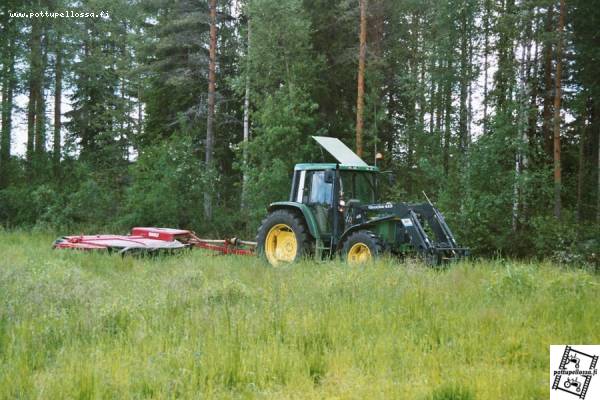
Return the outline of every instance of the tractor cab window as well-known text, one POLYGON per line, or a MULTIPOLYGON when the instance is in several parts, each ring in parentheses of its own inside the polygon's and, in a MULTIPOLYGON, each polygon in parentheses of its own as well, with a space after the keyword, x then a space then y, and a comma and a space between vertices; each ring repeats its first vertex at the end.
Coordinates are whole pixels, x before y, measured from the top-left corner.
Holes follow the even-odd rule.
POLYGON ((317 204, 330 205, 332 201, 332 189, 333 184, 325 182, 325 171, 314 171, 312 175, 309 198, 309 204, 317 204))
POLYGON ((349 171, 341 171, 341 189, 343 193, 343 199, 346 201, 353 200, 357 200, 362 204, 368 204, 376 202, 376 194, 374 178, 374 174, 370 173, 349 171))

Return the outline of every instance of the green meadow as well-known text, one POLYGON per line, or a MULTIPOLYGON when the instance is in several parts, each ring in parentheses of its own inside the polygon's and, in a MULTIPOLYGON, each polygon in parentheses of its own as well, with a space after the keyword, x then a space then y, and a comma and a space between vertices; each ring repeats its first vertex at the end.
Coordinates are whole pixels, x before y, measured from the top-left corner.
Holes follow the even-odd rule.
POLYGON ((53 237, 44 233, 0 233, 0 399, 230 398, 295 399, 547 399, 549 395, 549 344, 600 344, 600 276, 582 268, 568 268, 548 263, 523 263, 503 260, 467 262, 442 270, 433 270, 418 263, 383 260, 369 266, 350 267, 338 262, 317 263, 308 261, 291 267, 273 268, 253 257, 213 256, 196 250, 169 257, 144 258, 50 250, 53 237))

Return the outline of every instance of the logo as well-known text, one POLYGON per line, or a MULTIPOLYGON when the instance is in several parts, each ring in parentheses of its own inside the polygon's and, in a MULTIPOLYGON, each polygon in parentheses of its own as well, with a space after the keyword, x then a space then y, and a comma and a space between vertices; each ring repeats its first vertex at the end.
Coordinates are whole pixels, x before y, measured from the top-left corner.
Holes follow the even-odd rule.
POLYGON ((600 398, 600 378, 596 377, 597 373, 596 367, 600 350, 600 345, 550 345, 550 357, 551 389, 550 400, 589 399, 596 399, 600 398))
POLYGON ((393 203, 389 202, 382 204, 375 204, 367 206, 368 209, 370 210, 389 209, 393 208, 393 203))

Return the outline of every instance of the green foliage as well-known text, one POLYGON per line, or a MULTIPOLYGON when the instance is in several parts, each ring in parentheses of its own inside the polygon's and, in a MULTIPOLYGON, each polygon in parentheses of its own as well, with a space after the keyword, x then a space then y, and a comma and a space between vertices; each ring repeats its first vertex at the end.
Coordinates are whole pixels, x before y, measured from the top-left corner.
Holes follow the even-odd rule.
POLYGON ((600 226, 596 224, 583 224, 578 222, 572 213, 564 216, 565 223, 559 223, 551 217, 545 216, 539 216, 533 219, 532 223, 533 231, 535 253, 550 258, 558 263, 575 264, 587 263, 590 265, 600 266, 600 226))
POLYGON ((206 2, 185 0, 172 3, 166 2, 148 2, 144 7, 147 13, 155 17, 146 27, 145 41, 138 43, 139 56, 143 64, 140 72, 146 76, 143 97, 147 108, 142 136, 137 138, 138 143, 147 145, 155 143, 169 136, 178 130, 182 114, 186 115, 188 122, 192 122, 198 126, 197 134, 204 131, 200 126, 205 126, 202 118, 198 118, 206 106, 206 95, 202 96, 207 86, 207 69, 208 51, 204 43, 208 43, 208 6, 206 2))
POLYGON ((511 244, 512 204, 514 172, 514 163, 513 142, 508 128, 504 131, 498 130, 497 134, 482 137, 470 148, 469 170, 469 193, 462 193, 462 210, 452 194, 446 192, 449 197, 444 197, 444 193, 440 202, 440 208, 444 210, 450 208, 449 219, 458 230, 458 234, 476 250, 485 253, 504 250, 511 244))
POLYGON ((70 97, 72 108, 66 115, 70 118, 66 125, 69 130, 69 140, 78 144, 80 152, 80 159, 92 164, 96 164, 98 169, 105 170, 124 165, 123 155, 127 152, 126 136, 134 122, 131 117, 132 107, 129 97, 131 93, 126 93, 126 84, 133 58, 128 39, 128 25, 135 22, 135 11, 123 0, 99 3, 98 6, 112 17, 95 19, 88 18, 74 19, 71 27, 73 38, 81 44, 77 52, 71 56, 74 60, 73 64, 74 90, 70 97))
POLYGON ((196 216, 201 214, 201 202, 203 190, 213 190, 206 186, 207 175, 202 173, 201 162, 189 150, 191 146, 191 139, 183 133, 175 134, 172 139, 145 149, 139 156, 137 162, 131 166, 130 171, 132 182, 126 193, 124 206, 127 211, 123 218, 123 225, 162 226, 177 226, 183 228, 194 228, 200 231, 207 228, 202 227, 196 216))
POLYGON ((289 268, 271 268, 255 257, 212 257, 198 249, 172 257, 136 258, 114 255, 51 250, 52 235, 26 232, 2 232, 0 242, 0 398, 79 398, 170 398, 347 398, 474 399, 523 399, 548 397, 548 345, 554 343, 599 341, 600 323, 592 310, 597 303, 598 275, 579 269, 567 269, 550 263, 482 262, 458 264, 440 272, 418 264, 404 264, 383 260, 367 268, 354 268, 338 262, 319 264, 304 262, 289 268))
POLYGON ((291 185, 291 174, 295 163, 301 162, 310 159, 317 149, 310 136, 317 133, 315 129, 316 121, 315 113, 316 105, 310 101, 306 93, 295 87, 288 90, 282 89, 265 99, 261 108, 254 114, 257 122, 256 137, 247 147, 249 159, 248 176, 248 190, 249 202, 252 208, 250 212, 253 223, 257 223, 264 216, 265 208, 269 203, 276 201, 287 200, 291 185), (264 154, 269 154, 268 159, 264 154))
POLYGON ((322 65, 320 57, 313 51, 310 39, 311 25, 300 0, 275 1, 271 0, 258 0, 249 3, 248 11, 250 20, 251 38, 249 50, 242 62, 250 83, 253 109, 252 116, 252 141, 246 145, 247 157, 246 167, 242 162, 243 153, 239 152, 238 164, 247 177, 246 189, 248 209, 243 211, 250 217, 245 222, 248 231, 253 232, 264 215, 266 207, 270 202, 288 199, 291 181, 290 177, 295 163, 313 160, 316 148, 310 136, 319 134, 318 105, 314 100, 312 94, 318 84, 318 72, 322 65))
POLYGON ((255 0, 249 2, 248 10, 251 26, 251 42, 247 59, 241 62, 248 61, 251 87, 252 86, 252 98, 260 104, 263 95, 274 95, 283 85, 291 90, 292 86, 304 89, 314 87, 319 69, 321 68, 319 55, 314 52, 310 41, 311 27, 306 11, 302 6, 302 0, 255 0))

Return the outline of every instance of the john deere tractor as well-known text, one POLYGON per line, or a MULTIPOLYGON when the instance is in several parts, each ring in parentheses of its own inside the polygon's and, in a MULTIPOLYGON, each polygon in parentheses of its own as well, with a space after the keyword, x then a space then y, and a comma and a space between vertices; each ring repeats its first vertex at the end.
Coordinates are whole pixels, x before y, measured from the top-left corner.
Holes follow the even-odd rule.
POLYGON ((378 168, 367 164, 339 140, 334 138, 313 136, 315 140, 336 159, 336 163, 305 163, 295 165, 289 200, 271 203, 268 209, 268 214, 259 227, 257 237, 258 253, 266 258, 274 266, 297 261, 304 256, 312 256, 319 260, 339 255, 350 263, 363 263, 385 254, 405 255, 414 252, 432 266, 463 257, 468 254, 468 249, 459 246, 440 212, 429 202, 421 204, 383 202, 377 197, 381 174, 378 168))

